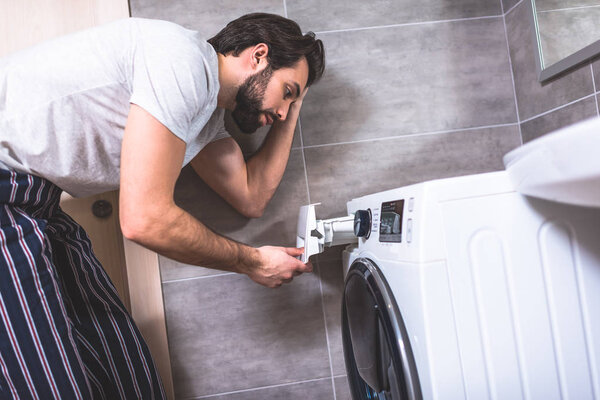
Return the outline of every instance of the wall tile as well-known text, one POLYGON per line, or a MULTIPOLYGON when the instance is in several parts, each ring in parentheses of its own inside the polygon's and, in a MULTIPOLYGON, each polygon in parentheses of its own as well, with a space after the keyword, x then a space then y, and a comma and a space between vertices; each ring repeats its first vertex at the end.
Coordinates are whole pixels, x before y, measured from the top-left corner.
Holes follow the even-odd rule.
POLYGON ((319 283, 316 274, 305 274, 295 278, 293 282, 278 289, 265 288, 240 275, 232 275, 163 284, 171 359, 177 398, 215 394, 285 383, 330 377, 330 370, 322 311, 319 283))
POLYGON ((329 218, 346 214, 346 202, 354 198, 371 193, 415 183, 433 179, 499 170, 503 170, 502 155, 520 145, 518 127, 514 125, 494 128, 468 130, 442 134, 424 135, 377 141, 317 147, 305 149, 309 187, 312 202, 323 202, 318 211, 321 218, 329 218))
POLYGON ((342 376, 336 377, 334 379, 335 390, 336 396, 336 400, 352 400, 352 396, 349 388, 347 376, 342 376))
POLYGON ((268 12, 283 15, 284 11, 282 0, 257 0, 250 2, 235 0, 212 1, 208 0, 176 0, 172 1, 152 0, 129 0, 132 17, 150 18, 166 20, 177 23, 189 29, 197 30, 208 39, 220 31, 229 22, 247 13, 254 12, 268 12))
POLYGON ((331 379, 323 379, 321 380, 301 383, 242 392, 219 396, 212 396, 207 399, 211 400, 262 400, 266 399, 273 400, 331 400, 333 397, 331 379))
POLYGON ((304 145, 335 143, 400 135, 516 122, 513 90, 505 38, 503 20, 496 18, 331 33, 321 35, 327 54, 327 66, 323 79, 311 88, 301 112, 302 129, 304 145))
MULTIPOLYGON (((520 0, 502 0, 502 4, 504 13, 508 12, 511 8, 515 6, 520 0)), ((531 1, 529 0, 523 0, 526 1, 531 1)))
POLYGON ((593 85, 589 66, 585 65, 556 80, 546 84, 540 84, 537 77, 537 70, 535 62, 537 55, 534 44, 534 38, 528 9, 524 1, 506 16, 507 31, 516 91, 520 119, 524 120, 535 116, 549 110, 586 96, 593 92, 593 85))
POLYGON ((523 138, 523 143, 528 142, 545 134, 549 133, 566 126, 570 125, 588 118, 597 116, 596 101, 595 96, 590 97, 550 113, 526 122, 521 125, 521 130, 523 138))
POLYGON ((500 3, 496 0, 457 0, 450 2, 444 2, 436 0, 424 0, 417 2, 403 2, 391 0, 375 0, 368 2, 356 0, 322 2, 317 0, 286 0, 288 17, 297 21, 304 30, 320 31, 344 29, 419 22, 487 16, 496 16, 501 14, 500 3))
POLYGON ((317 263, 318 275, 322 284, 323 299, 325 310, 325 318, 327 325, 327 329, 329 344, 329 350, 332 363, 333 376, 346 374, 341 331, 341 310, 344 285, 342 260, 338 260, 322 261, 319 257, 317 263))

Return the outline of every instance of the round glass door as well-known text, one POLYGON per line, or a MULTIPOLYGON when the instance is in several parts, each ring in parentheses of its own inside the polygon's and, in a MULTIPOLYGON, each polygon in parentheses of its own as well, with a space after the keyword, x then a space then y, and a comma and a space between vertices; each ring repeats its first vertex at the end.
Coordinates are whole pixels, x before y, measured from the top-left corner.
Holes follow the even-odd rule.
POLYGON ((416 368, 404 322, 387 283, 377 266, 368 259, 360 258, 355 261, 350 268, 346 280, 342 305, 342 335, 348 378, 353 400, 373 399, 392 400, 422 398, 416 368))

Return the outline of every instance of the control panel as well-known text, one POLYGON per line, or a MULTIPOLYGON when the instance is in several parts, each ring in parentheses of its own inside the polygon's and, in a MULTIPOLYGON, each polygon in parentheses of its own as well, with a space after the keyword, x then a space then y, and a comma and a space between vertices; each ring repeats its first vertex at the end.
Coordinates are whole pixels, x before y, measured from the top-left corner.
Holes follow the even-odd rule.
POLYGON ((360 251, 372 252, 381 258, 398 257, 407 260, 419 257, 421 243, 417 243, 419 223, 422 223, 422 207, 418 205, 422 198, 422 185, 392 190, 362 197, 348 202, 348 214, 354 214, 355 233, 357 237, 360 251), (368 228, 364 225, 368 222, 368 228))
POLYGON ((379 241, 382 242, 401 243, 402 241, 403 215, 405 202, 403 198, 399 200, 389 201, 381 204, 381 214, 379 226, 379 241))

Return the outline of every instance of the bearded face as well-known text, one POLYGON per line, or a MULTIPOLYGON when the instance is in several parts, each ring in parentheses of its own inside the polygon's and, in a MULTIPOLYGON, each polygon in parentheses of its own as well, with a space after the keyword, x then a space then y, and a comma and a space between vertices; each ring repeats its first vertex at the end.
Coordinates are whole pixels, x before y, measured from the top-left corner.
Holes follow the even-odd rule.
POLYGON ((262 125, 260 121, 260 115, 263 111, 262 109, 263 98, 268 84, 271 78, 273 71, 269 64, 263 70, 247 78, 243 84, 239 87, 236 99, 236 106, 232 113, 232 117, 235 122, 243 133, 252 134, 262 125))

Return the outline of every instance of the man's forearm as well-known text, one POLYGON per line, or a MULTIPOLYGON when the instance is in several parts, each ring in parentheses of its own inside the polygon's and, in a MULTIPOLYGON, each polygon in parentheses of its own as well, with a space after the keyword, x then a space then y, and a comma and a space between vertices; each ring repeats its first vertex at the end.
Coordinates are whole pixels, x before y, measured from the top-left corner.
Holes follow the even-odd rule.
POLYGON ((156 252, 181 262, 196 265, 245 274, 251 279, 260 284, 269 287, 278 287, 283 283, 290 282, 294 276, 304 272, 312 272, 312 265, 303 263, 295 258, 302 254, 302 249, 264 246, 257 249, 225 238, 213 232, 189 214, 175 205, 171 204, 156 209, 149 214, 134 216, 136 220, 146 221, 135 228, 127 228, 125 236, 134 241, 156 252), (163 210, 159 214, 155 213, 157 209, 163 210))
POLYGON ((248 185, 255 189, 255 195, 263 207, 271 199, 281 180, 288 161, 299 111, 299 106, 291 108, 287 119, 284 121, 276 121, 268 133, 259 151, 247 161, 248 179, 248 185))
POLYGON ((183 263, 241 273, 247 273, 261 263, 257 249, 231 240, 214 233, 199 221, 179 207, 173 205, 165 209, 163 208, 159 215, 139 217, 146 223, 127 236, 138 243, 158 253, 183 263))

